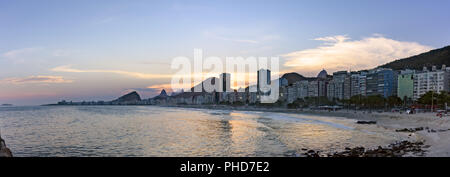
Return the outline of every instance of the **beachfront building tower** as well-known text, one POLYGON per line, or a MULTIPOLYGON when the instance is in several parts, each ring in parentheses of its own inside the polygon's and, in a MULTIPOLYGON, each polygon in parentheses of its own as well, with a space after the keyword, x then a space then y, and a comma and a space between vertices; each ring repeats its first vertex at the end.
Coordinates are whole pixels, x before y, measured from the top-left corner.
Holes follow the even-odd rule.
POLYGON ((403 101, 411 99, 413 99, 414 93, 414 75, 415 71, 413 70, 405 69, 407 70, 402 70, 398 76, 398 82, 397 80, 398 85, 397 92, 397 96, 403 100, 403 101))
POLYGON ((318 91, 318 95, 316 96, 322 97, 326 97, 327 95, 327 86, 329 82, 328 74, 324 68, 318 75, 317 77, 317 81, 318 87, 317 85, 318 91))
MULTIPOLYGON (((331 83, 335 86, 329 86, 334 88, 330 88, 330 90, 334 90, 334 98, 341 100, 344 99, 345 89, 345 83, 346 79, 348 76, 348 72, 346 71, 339 71, 333 73, 333 82, 331 83)), ((349 89, 350 88, 347 83, 347 89, 349 89)), ((348 83, 348 80, 347 81, 348 83)))
POLYGON ((220 74, 220 80, 221 84, 220 91, 223 92, 231 92, 232 90, 231 91, 230 78, 230 74, 228 73, 224 73, 220 74))
POLYGON ((366 79, 367 85, 367 90, 366 92, 368 96, 373 95, 380 95, 386 98, 390 96, 398 95, 397 94, 397 73, 391 69, 382 68, 378 68, 373 70, 369 72, 366 79))
POLYGON ((271 83, 271 71, 267 69, 261 69, 257 71, 257 91, 260 92, 261 92, 261 85, 259 85, 264 83, 264 82, 268 85, 272 84, 271 83))
POLYGON ((418 71, 414 74, 413 89, 414 87, 413 94, 414 94, 413 99, 416 100, 420 98, 421 96, 427 92, 432 91, 439 93, 442 91, 450 91, 449 79, 449 75, 450 69, 444 65, 443 65, 441 69, 437 70, 435 66, 433 66, 430 72, 427 68, 428 67, 424 67, 422 71, 418 71))
POLYGON ((231 86, 230 83, 230 76, 232 76, 228 73, 222 73, 221 75, 220 73, 219 84, 219 90, 216 94, 215 97, 217 101, 217 103, 222 103, 228 101, 227 98, 227 94, 231 92, 232 92, 231 86))

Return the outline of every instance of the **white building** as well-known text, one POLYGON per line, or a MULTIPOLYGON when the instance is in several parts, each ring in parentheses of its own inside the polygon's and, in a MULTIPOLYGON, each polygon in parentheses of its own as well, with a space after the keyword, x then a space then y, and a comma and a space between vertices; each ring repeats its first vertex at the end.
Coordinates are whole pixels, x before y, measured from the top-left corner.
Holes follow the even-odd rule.
POLYGON ((292 85, 287 87, 287 92, 286 99, 287 103, 291 103, 295 101, 298 97, 297 90, 298 90, 295 84, 292 85))
POLYGON ((303 99, 306 97, 311 96, 317 94, 317 86, 318 85, 314 84, 318 82, 310 82, 307 80, 301 80, 303 81, 298 81, 289 86, 283 87, 282 86, 280 91, 283 91, 282 99, 288 103, 291 103, 300 98, 303 99), (310 88, 309 85, 311 84, 315 86, 311 86, 312 89, 310 91, 309 88, 310 88))
POLYGON ((430 72, 425 66, 422 71, 416 72, 414 75, 413 97, 414 101, 418 99, 427 92, 432 91, 439 93, 442 91, 449 91, 450 89, 449 77, 450 75, 450 67, 446 67, 444 64, 441 69, 437 71, 436 66, 433 66, 430 72))
POLYGON ((308 88, 309 82, 306 80, 302 80, 304 81, 300 81, 293 84, 296 86, 297 90, 297 96, 298 98, 302 98, 302 99, 306 97, 308 97, 308 88))
POLYGON ((330 100, 334 100, 332 99, 336 98, 335 93, 336 92, 335 89, 336 83, 334 79, 330 81, 329 82, 327 86, 327 98, 330 100))
POLYGON ((367 72, 361 72, 359 76, 359 84, 360 88, 358 89, 360 89, 359 94, 363 96, 366 96, 366 90, 367 86, 366 81, 366 76, 367 72))
POLYGON ((366 94, 366 72, 361 72, 363 71, 359 72, 352 73, 350 77, 351 81, 351 86, 350 90, 351 94, 350 96, 354 96, 359 95, 365 96, 366 94))
MULTIPOLYGON (((346 71, 339 71, 333 73, 333 78, 331 84, 329 83, 330 86, 329 87, 330 90, 334 90, 334 94, 330 93, 330 96, 327 96, 330 98, 332 94, 333 96, 333 98, 342 99, 340 100, 344 99, 345 93, 345 83, 346 79, 348 76, 348 72, 346 71)), ((350 88, 350 84, 349 79, 347 79, 348 83, 348 88, 350 88)), ((348 92, 348 96, 350 93, 351 92, 348 92)))
POLYGON ((361 94, 360 91, 361 93, 360 86, 360 74, 358 73, 352 73, 350 77, 351 87, 350 92, 351 92, 350 96, 360 95, 361 94))
POLYGON ((257 87, 256 89, 256 85, 252 85, 248 87, 248 91, 247 89, 246 91, 248 95, 248 100, 249 104, 254 104, 258 102, 258 95, 256 91, 257 87))

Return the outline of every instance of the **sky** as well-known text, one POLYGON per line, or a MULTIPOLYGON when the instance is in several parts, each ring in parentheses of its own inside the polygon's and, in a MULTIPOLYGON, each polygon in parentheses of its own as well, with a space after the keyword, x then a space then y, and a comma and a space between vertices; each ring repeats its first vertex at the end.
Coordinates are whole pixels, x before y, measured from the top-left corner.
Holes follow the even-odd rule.
POLYGON ((56 102, 62 100, 111 100, 131 90, 136 90, 145 98, 155 96, 163 88, 167 88, 171 81, 170 76, 178 71, 171 69, 171 60, 179 55, 193 58, 194 49, 202 49, 204 57, 213 56, 221 57, 236 56, 248 57, 253 56, 280 57, 280 72, 296 72, 305 76, 316 76, 323 68, 330 74, 335 71, 369 69, 396 59, 403 58, 446 46, 450 44, 450 10, 450 0, 417 1, 413 0, 357 0, 271 1, 267 0, 220 1, 216 0, 206 1, 95 0, 39 0, 0 0, 0 104, 7 103, 18 105, 36 105, 56 102))

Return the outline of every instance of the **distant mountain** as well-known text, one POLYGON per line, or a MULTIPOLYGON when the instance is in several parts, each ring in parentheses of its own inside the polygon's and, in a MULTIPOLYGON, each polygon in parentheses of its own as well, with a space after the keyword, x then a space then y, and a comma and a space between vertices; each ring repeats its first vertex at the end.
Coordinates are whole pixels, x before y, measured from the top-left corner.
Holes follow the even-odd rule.
POLYGON ((288 81, 288 85, 291 85, 296 82, 305 80, 312 81, 318 79, 315 77, 305 77, 297 73, 293 72, 291 73, 286 73, 281 76, 281 78, 284 78, 288 81))
POLYGON ((380 66, 378 67, 389 68, 396 70, 410 69, 421 70, 425 65, 426 67, 437 66, 439 69, 444 63, 446 66, 450 66, 450 46, 446 46, 446 47, 429 51, 429 52, 424 53, 414 56, 402 59, 397 60, 380 66))
POLYGON ((285 78, 288 82, 288 85, 290 85, 298 81, 306 80, 307 78, 297 73, 293 72, 291 73, 289 73, 283 74, 281 78, 285 78))
POLYGON ((163 99, 169 96, 167 94, 165 90, 166 89, 163 89, 158 96, 157 96, 152 99, 163 99))
POLYGON ((167 97, 168 96, 164 88, 160 93, 160 95, 158 96, 167 97))
POLYGON ((196 87, 199 91, 201 88, 202 92, 205 92, 205 84, 209 83, 207 84, 210 85, 215 85, 215 80, 219 78, 213 77, 209 77, 211 78, 208 78, 203 81, 195 86, 191 88, 191 92, 194 92, 196 89, 196 87))
POLYGON ((113 101, 112 102, 112 103, 125 104, 129 104, 136 103, 142 100, 141 99, 141 98, 139 94, 135 91, 132 92, 120 97, 117 99, 113 101))

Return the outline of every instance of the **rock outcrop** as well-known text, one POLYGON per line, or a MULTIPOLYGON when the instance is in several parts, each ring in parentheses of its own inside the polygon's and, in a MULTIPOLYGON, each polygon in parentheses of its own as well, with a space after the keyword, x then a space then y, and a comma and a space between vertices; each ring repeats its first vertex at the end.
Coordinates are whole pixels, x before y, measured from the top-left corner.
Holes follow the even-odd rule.
POLYGON ((114 104, 136 104, 141 101, 141 98, 139 94, 135 91, 132 92, 120 97, 117 99, 111 102, 114 104))
POLYGON ((287 80, 288 81, 288 85, 292 85, 294 83, 299 81, 306 80, 307 78, 297 73, 288 73, 284 74, 281 78, 283 78, 287 80))
POLYGON ((5 142, 1 137, 0 135, 0 157, 12 157, 12 153, 8 147, 7 149, 5 142))
POLYGON ((378 122, 374 121, 358 121, 355 123, 360 124, 375 124, 378 122))
POLYGON ((168 97, 167 93, 166 93, 165 89, 163 89, 158 96, 154 97, 154 99, 164 99, 168 97))
POLYGON ((307 157, 403 157, 406 155, 420 156, 424 156, 425 151, 424 148, 429 148, 429 146, 425 146, 423 142, 416 142, 402 141, 395 143, 391 144, 387 147, 383 147, 379 146, 378 148, 374 149, 366 149, 363 147, 347 148, 342 152, 331 153, 327 154, 323 154, 318 151, 311 150, 305 149, 301 149, 306 152, 302 154, 307 157))

